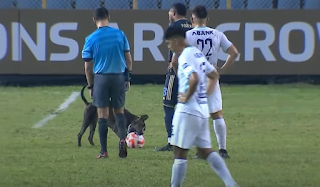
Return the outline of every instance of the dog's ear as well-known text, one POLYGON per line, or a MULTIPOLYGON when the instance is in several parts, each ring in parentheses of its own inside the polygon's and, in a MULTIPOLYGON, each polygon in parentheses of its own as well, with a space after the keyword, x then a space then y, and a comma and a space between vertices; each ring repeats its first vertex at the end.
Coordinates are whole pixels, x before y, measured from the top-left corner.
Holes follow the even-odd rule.
POLYGON ((148 115, 142 115, 139 119, 143 121, 143 122, 148 119, 148 115))

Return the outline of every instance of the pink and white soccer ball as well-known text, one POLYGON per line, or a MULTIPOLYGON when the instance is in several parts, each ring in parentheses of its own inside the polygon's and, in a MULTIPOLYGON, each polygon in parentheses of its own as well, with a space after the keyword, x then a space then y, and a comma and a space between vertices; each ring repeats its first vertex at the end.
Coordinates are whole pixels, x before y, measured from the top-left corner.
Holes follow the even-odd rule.
POLYGON ((126 143, 128 148, 140 148, 144 146, 145 142, 143 135, 138 135, 133 132, 131 133, 129 133, 126 138, 126 143))
POLYGON ((145 145, 145 140, 143 136, 144 135, 138 135, 138 147, 141 148, 145 145))

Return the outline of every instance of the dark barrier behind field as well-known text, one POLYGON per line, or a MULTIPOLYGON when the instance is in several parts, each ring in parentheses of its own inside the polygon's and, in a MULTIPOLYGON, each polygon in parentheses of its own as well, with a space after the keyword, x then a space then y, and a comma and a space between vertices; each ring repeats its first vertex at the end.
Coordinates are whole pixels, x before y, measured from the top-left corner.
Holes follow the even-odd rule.
MULTIPOLYGON (((239 50, 241 55, 237 61, 222 77, 222 82, 245 83, 289 82, 301 81, 316 82, 320 74, 320 66, 319 62, 320 56, 320 22, 315 15, 319 15, 320 10, 209 10, 210 20, 210 26, 223 31, 239 50)), ((96 29, 92 21, 93 10, 1 10, 0 15, 0 81, 4 84, 10 83, 31 84, 37 83, 44 84, 63 84, 84 83, 83 62, 81 58, 81 52, 85 37, 96 29)), ((137 83, 158 83, 163 82, 167 67, 167 56, 168 50, 162 39, 164 29, 168 27, 167 10, 122 10, 120 11, 111 11, 111 27, 117 27, 124 31, 130 43, 134 62, 133 74, 135 75, 133 81, 137 83)), ((219 56, 220 63, 226 60, 227 55, 222 52, 219 56)))

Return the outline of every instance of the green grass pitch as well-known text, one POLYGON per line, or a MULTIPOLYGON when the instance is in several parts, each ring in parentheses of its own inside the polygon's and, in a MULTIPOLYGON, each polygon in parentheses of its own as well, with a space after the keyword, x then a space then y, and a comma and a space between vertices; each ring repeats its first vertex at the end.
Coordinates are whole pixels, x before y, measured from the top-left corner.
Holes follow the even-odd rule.
MULTIPOLYGON (((130 149, 126 159, 119 159, 117 147, 118 140, 113 132, 109 130, 108 141, 109 158, 96 160, 96 156, 99 151, 99 143, 97 129, 94 140, 97 146, 90 146, 87 140, 88 130, 83 138, 82 148, 77 148, 77 137, 83 117, 84 104, 79 97, 68 109, 58 115, 41 128, 37 129, 32 127, 47 115, 56 110, 63 101, 74 91, 80 91, 81 87, 38 87, 34 88, 0 87, 0 187, 131 187, 168 187, 170 183, 173 156, 172 152, 155 152, 154 147, 163 145, 167 142, 163 119, 162 102, 162 86, 147 85, 141 86, 133 85, 127 95, 126 107, 133 113, 139 115, 148 114, 150 118, 146 121, 145 146, 141 149, 130 149)), ((227 160, 227 164, 235 180, 243 187, 320 187, 320 122, 320 88, 315 86, 297 85, 259 86, 222 86, 225 119, 227 124, 227 146, 231 159, 227 160)), ((204 161, 191 159, 196 150, 191 150, 189 154, 188 171, 183 187, 224 187, 222 182, 204 161)), ((217 148, 215 136, 210 123, 213 148, 217 148)))

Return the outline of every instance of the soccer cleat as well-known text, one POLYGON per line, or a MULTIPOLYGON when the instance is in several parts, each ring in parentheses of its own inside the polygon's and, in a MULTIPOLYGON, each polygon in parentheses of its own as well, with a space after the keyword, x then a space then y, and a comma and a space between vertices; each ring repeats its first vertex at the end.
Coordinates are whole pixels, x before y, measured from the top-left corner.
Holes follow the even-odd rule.
MULTIPOLYGON (((227 151, 223 149, 220 149, 219 151, 219 155, 223 158, 230 158, 230 156, 229 156, 227 151)), ((198 153, 197 152, 195 156, 193 156, 193 159, 199 159, 198 153)))
POLYGON ((98 153, 100 154, 96 157, 97 159, 104 158, 108 158, 108 153, 106 152, 104 153, 98 153))
POLYGON ((223 149, 220 149, 219 151, 219 155, 223 158, 230 158, 230 156, 229 156, 227 151, 223 149))
POLYGON ((166 151, 172 151, 173 150, 172 146, 168 143, 166 146, 159 148, 155 148, 155 151, 165 152, 166 151))
POLYGON ((119 145, 119 157, 122 158, 126 158, 127 156, 127 146, 125 140, 120 140, 119 145))
POLYGON ((199 159, 198 153, 196 153, 195 156, 191 157, 194 159, 199 159))

